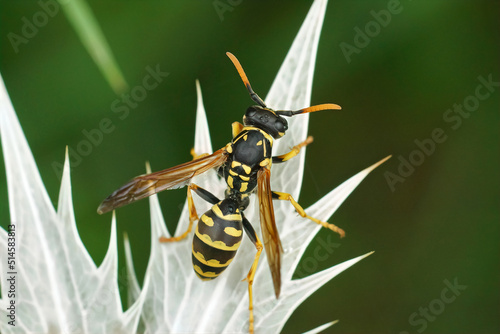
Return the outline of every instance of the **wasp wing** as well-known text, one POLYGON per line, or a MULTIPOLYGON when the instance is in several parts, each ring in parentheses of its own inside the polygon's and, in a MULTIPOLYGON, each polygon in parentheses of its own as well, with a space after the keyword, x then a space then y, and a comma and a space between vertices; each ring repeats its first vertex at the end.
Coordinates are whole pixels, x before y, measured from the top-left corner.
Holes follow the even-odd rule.
POLYGON ((272 198, 272 193, 270 183, 270 177, 271 173, 269 168, 264 167, 259 170, 258 175, 258 191, 259 207, 261 228, 263 241, 273 281, 276 298, 278 298, 280 294, 281 284, 281 255, 282 247, 275 220, 272 198))
POLYGON ((100 214, 102 214, 125 205, 150 196, 164 190, 180 188, 188 184, 192 178, 209 170, 221 166, 227 159, 228 153, 224 147, 210 155, 164 170, 136 177, 126 184, 114 192, 102 202, 97 211, 100 214))

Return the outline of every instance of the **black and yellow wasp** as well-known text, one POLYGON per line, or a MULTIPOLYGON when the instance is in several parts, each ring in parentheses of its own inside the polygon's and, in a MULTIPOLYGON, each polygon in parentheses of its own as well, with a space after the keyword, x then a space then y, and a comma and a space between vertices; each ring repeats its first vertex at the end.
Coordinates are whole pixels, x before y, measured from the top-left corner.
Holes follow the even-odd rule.
POLYGON ((228 51, 227 55, 235 66, 253 101, 259 104, 248 108, 243 118, 243 124, 236 122, 232 124, 233 140, 224 147, 209 155, 202 155, 189 162, 161 171, 136 177, 110 195, 102 202, 97 211, 101 214, 168 189, 173 189, 188 186, 187 196, 190 219, 188 229, 180 236, 169 238, 161 237, 160 242, 171 242, 183 240, 190 232, 194 222, 198 221, 194 238, 192 256, 193 266, 197 276, 204 280, 210 280, 215 278, 226 269, 234 257, 242 239, 243 229, 257 249, 255 258, 247 277, 248 284, 250 320, 249 331, 253 333, 254 322, 252 285, 258 262, 263 246, 253 227, 243 214, 249 203, 249 195, 257 191, 263 242, 272 276, 276 298, 280 296, 281 280, 281 257, 282 247, 275 220, 272 200, 289 200, 300 215, 336 232, 343 238, 345 232, 336 226, 309 216, 290 194, 272 191, 270 186, 272 164, 284 162, 297 155, 303 147, 312 142, 312 136, 293 148, 289 153, 272 157, 273 140, 283 137, 288 127, 286 117, 323 110, 341 110, 340 106, 333 104, 323 104, 294 111, 288 110, 273 110, 267 107, 264 102, 252 89, 249 81, 237 58, 228 51), (216 169, 227 185, 223 200, 218 199, 215 195, 191 182, 194 177, 211 169, 216 169), (192 196, 193 190, 199 197, 214 205, 198 219, 192 196))

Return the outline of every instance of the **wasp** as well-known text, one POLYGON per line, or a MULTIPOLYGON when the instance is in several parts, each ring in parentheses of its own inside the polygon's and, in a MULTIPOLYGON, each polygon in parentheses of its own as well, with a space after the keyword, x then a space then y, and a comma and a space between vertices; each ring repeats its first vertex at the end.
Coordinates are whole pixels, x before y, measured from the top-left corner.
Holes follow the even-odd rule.
POLYGON ((243 230, 258 250, 247 276, 249 299, 249 332, 253 333, 254 328, 252 284, 261 252, 265 249, 273 281, 276 298, 280 296, 281 282, 281 255, 283 251, 274 215, 273 200, 288 200, 300 215, 337 233, 342 237, 346 234, 342 229, 334 225, 309 216, 290 194, 271 190, 271 164, 286 162, 298 154, 302 148, 311 143, 313 139, 309 137, 286 154, 272 157, 273 141, 284 136, 288 128, 287 117, 324 110, 341 110, 337 104, 322 104, 298 110, 274 110, 266 106, 263 100, 254 92, 246 75, 237 58, 227 51, 226 55, 230 58, 253 101, 258 104, 248 108, 243 118, 243 124, 235 121, 232 125, 233 140, 224 147, 209 155, 193 156, 194 160, 164 170, 136 177, 111 194, 102 202, 97 211, 101 214, 155 194, 161 191, 187 186, 187 197, 189 213, 189 228, 180 236, 168 238, 161 237, 159 242, 174 242, 182 240, 191 232, 194 222, 198 222, 193 240, 192 257, 193 267, 197 276, 203 280, 211 280, 219 276, 232 261, 241 242, 243 230), (190 182, 194 177, 211 169, 217 170, 219 176, 225 180, 227 187, 222 201, 207 190, 190 182), (261 242, 250 222, 245 218, 244 213, 249 204, 249 195, 257 192, 263 242, 261 242), (193 192, 214 206, 199 218, 193 200, 193 192))

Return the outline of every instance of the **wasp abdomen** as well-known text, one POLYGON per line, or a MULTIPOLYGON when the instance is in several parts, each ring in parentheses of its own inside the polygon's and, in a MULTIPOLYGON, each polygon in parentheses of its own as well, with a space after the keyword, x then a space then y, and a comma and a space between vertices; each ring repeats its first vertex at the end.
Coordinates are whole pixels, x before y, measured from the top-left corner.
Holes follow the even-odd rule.
POLYGON ((202 215, 198 223, 193 240, 192 256, 193 266, 197 276, 203 280, 210 280, 215 278, 223 272, 231 262, 235 255, 241 243, 243 230, 242 229, 242 218, 236 205, 233 205, 233 201, 229 199, 225 199, 212 207, 209 211, 202 215))

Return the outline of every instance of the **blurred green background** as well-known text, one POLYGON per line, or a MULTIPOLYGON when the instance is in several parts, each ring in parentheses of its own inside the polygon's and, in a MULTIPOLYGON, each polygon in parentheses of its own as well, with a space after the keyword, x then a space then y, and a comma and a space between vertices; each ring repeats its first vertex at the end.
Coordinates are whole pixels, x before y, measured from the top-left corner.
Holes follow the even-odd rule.
MULTIPOLYGON (((400 1, 402 10, 347 61, 339 44, 346 43, 355 46, 356 27, 362 30, 374 19, 373 12, 387 9, 390 1, 334 1, 329 2, 319 46, 311 104, 333 102, 342 105, 343 112, 311 114, 309 132, 316 140, 307 150, 306 167, 300 202, 307 207, 354 174, 391 153, 394 157, 372 173, 329 220, 346 230, 347 238, 340 240, 323 230, 311 244, 296 276, 305 276, 375 249, 376 253, 326 284, 299 307, 285 326, 283 333, 300 333, 337 318, 341 322, 326 331, 330 333, 500 333, 499 306, 499 123, 499 1, 400 1), (434 153, 421 155, 415 140, 428 143, 435 129, 442 129, 444 142, 435 144, 434 153), (402 171, 402 159, 415 161, 414 171, 392 183, 386 180, 402 171), (314 250, 330 241, 335 242, 334 252, 326 259, 315 259, 314 250), (490 96, 474 100, 480 76, 495 82, 490 91, 479 87, 479 93, 490 96), (443 302, 455 295, 447 289, 446 281, 464 286, 452 303, 443 302), (475 111, 461 115, 447 110, 465 102, 475 111)), ((101 263, 108 245, 111 215, 96 215, 98 203, 126 180, 144 172, 144 161, 149 160, 154 171, 190 160, 196 109, 195 78, 200 80, 214 148, 222 147, 230 140, 230 123, 240 119, 250 101, 224 52, 230 51, 239 57, 256 91, 265 96, 312 2, 308 1, 233 1, 232 10, 219 15, 212 1, 88 1, 131 88, 142 83, 149 65, 171 74, 122 120, 110 109, 117 96, 104 79, 65 16, 61 11, 15 52, 7 36, 11 32, 20 35, 25 18, 29 20, 42 9, 36 1, 1 1, 0 6, 0 70, 52 201, 57 204, 60 173, 52 165, 63 162, 65 145, 75 149, 84 138, 83 130, 96 129, 103 118, 111 119, 115 128, 80 161, 73 157, 72 180, 75 212, 80 236, 96 263, 101 263)), ((142 281, 150 251, 149 210, 147 200, 118 210, 118 233, 129 232, 138 277, 142 281)), ((173 232, 186 192, 172 191, 159 195, 168 227, 173 232)), ((0 221, 5 228, 9 218, 4 164, 0 162, 0 221)), ((120 268, 124 265, 123 247, 120 243, 120 268)))

